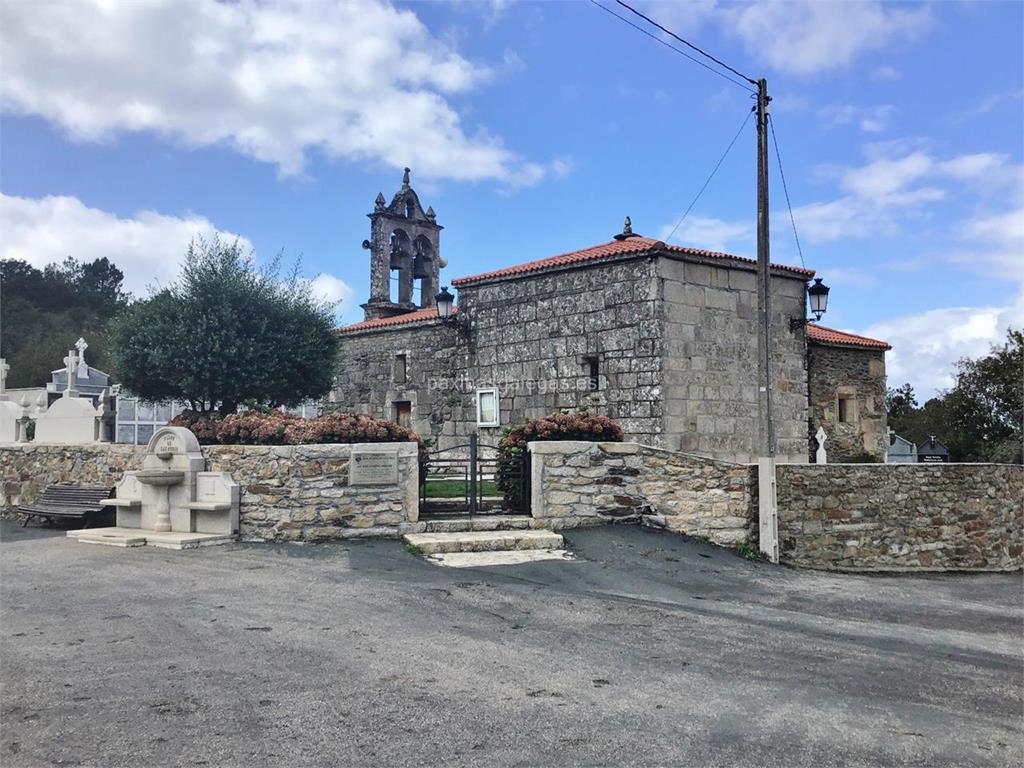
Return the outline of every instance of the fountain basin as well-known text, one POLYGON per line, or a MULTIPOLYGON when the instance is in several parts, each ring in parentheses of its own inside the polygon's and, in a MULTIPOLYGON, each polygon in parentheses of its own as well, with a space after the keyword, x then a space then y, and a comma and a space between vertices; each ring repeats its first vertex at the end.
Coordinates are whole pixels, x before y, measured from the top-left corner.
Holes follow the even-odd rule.
POLYGON ((183 471, 164 469, 150 469, 138 471, 135 475, 139 482, 151 486, 164 487, 174 485, 183 481, 185 474, 183 471))

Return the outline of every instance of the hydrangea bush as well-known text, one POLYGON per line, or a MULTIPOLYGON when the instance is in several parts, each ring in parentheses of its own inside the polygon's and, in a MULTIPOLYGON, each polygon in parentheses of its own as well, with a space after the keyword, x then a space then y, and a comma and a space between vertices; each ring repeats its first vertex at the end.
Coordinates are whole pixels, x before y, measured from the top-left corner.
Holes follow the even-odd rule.
POLYGON ((288 445, 334 443, 417 442, 422 460, 425 450, 424 442, 417 433, 392 421, 364 414, 342 413, 331 413, 310 419, 277 411, 262 412, 250 411, 222 416, 216 413, 205 414, 187 410, 177 416, 169 423, 173 426, 182 426, 191 430, 201 444, 248 445, 288 445))
POLYGON ((620 442, 624 440, 624 433, 621 427, 609 417, 584 410, 574 412, 558 412, 528 421, 521 425, 506 429, 503 437, 498 443, 499 459, 497 485, 504 495, 508 505, 514 508, 523 508, 527 500, 520 498, 523 492, 522 473, 526 469, 522 461, 530 441, 576 440, 599 442, 620 442))

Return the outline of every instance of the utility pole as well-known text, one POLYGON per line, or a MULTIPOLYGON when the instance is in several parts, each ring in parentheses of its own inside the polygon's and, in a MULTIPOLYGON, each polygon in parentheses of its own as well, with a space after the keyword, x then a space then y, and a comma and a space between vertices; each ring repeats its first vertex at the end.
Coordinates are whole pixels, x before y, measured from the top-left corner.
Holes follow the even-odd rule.
POLYGON ((771 287, 769 224, 768 108, 769 102, 766 79, 762 78, 756 81, 757 89, 756 115, 757 121, 757 276, 758 298, 758 404, 759 426, 758 434, 759 532, 760 551, 773 562, 779 562, 775 459, 776 445, 772 408, 772 380, 771 287))

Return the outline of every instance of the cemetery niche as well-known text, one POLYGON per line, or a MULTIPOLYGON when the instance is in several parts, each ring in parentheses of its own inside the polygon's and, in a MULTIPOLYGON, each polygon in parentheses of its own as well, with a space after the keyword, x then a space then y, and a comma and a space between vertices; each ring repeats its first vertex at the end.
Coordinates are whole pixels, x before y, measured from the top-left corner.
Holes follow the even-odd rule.
POLYGON ((125 547, 147 545, 179 549, 222 543, 233 540, 239 532, 240 487, 227 473, 205 471, 205 462, 195 435, 185 427, 163 427, 155 433, 147 446, 141 470, 126 472, 116 488, 115 497, 106 501, 117 509, 116 526, 112 528, 86 529, 68 532, 68 536, 85 543, 96 543, 125 547))

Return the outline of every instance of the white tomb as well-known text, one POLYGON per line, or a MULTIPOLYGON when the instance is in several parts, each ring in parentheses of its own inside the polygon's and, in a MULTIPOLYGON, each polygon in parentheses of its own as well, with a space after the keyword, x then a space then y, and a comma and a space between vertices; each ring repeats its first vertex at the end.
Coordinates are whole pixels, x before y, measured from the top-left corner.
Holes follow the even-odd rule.
POLYGON ((24 416, 25 409, 16 403, 10 401, 5 392, 6 375, 10 368, 5 359, 0 358, 0 444, 17 442, 20 438, 20 424, 24 416))
POLYGON ((196 436, 184 427, 162 427, 149 441, 141 470, 127 472, 116 487, 115 498, 107 501, 117 508, 116 527, 73 531, 67 534, 83 542, 109 544, 122 547, 148 545, 179 549, 222 543, 234 539, 239 530, 240 486, 226 473, 205 471, 205 463, 196 436))
POLYGON ((64 359, 67 373, 67 386, 61 398, 53 402, 46 411, 36 417, 35 441, 40 443, 83 444, 98 442, 102 434, 102 425, 105 409, 95 407, 89 399, 78 397, 78 393, 71 384, 76 379, 80 364, 79 359, 74 350, 70 350, 64 359))

